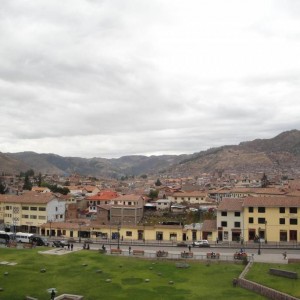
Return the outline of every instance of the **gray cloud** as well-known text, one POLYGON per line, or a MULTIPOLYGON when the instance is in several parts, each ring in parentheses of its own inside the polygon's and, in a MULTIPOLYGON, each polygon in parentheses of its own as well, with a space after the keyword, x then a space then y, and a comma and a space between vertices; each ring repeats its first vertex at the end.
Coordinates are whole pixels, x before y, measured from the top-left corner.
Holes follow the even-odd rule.
POLYGON ((1 101, 0 124, 2 131, 0 142, 2 152, 33 151, 59 154, 64 156, 101 157, 116 157, 133 154, 170 154, 191 153, 226 144, 236 144, 242 141, 258 138, 269 138, 283 131, 300 127, 297 113, 300 109, 299 99, 300 85, 299 38, 298 7, 294 1, 276 1, 262 5, 260 1, 233 1, 225 4, 216 0, 206 3, 192 0, 188 4, 178 0, 157 1, 135 0, 124 1, 60 0, 33 1, 3 0, 0 12, 0 97, 1 101))

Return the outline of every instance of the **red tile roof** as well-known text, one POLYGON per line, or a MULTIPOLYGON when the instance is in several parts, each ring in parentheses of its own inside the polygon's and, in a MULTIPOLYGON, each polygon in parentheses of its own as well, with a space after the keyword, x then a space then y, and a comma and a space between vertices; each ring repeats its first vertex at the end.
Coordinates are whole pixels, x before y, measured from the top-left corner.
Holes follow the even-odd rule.
POLYGON ((118 197, 118 193, 113 191, 102 191, 104 192, 100 192, 95 195, 91 196, 86 198, 86 200, 101 201, 110 200, 115 198, 118 197))
POLYGON ((41 204, 45 204, 49 202, 53 199, 58 199, 55 195, 49 192, 50 193, 45 193, 33 192, 29 191, 18 195, 12 195, 8 194, 0 195, 0 202, 9 203, 30 203, 41 204))
POLYGON ((248 197, 244 198, 244 199, 243 207, 300 207, 300 197, 290 197, 286 196, 282 197, 274 196, 275 197, 269 196, 271 197, 248 197))
POLYGON ((243 199, 239 198, 223 198, 219 205, 217 209, 219 211, 242 211, 243 209, 243 199))

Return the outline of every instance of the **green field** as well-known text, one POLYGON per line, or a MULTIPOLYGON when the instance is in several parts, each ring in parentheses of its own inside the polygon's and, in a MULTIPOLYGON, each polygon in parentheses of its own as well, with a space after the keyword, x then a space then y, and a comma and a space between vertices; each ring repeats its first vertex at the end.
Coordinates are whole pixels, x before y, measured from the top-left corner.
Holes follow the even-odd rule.
POLYGON ((215 263, 207 264, 203 262, 189 262, 189 268, 176 268, 176 261, 149 260, 130 257, 119 257, 102 255, 95 251, 80 251, 60 256, 41 254, 37 252, 47 248, 31 249, 18 249, 0 248, 0 262, 14 262, 18 264, 12 266, 0 264, 0 287, 4 289, 0 293, 0 300, 22 300, 27 294, 40 300, 50 299, 48 288, 56 288, 58 295, 66 293, 83 295, 85 300, 110 299, 140 299, 144 300, 169 299, 190 299, 266 299, 256 294, 232 285, 232 279, 238 277, 244 268, 243 264, 215 263), (41 269, 46 269, 46 272, 41 272, 41 269), (107 283, 107 279, 112 280, 107 283))
POLYGON ((300 279, 292 279, 276 276, 269 274, 269 269, 272 268, 295 272, 298 273, 298 277, 300 277, 300 264, 273 264, 262 263, 258 264, 254 264, 247 275, 246 279, 256 282, 288 294, 298 298, 300 298, 300 279))

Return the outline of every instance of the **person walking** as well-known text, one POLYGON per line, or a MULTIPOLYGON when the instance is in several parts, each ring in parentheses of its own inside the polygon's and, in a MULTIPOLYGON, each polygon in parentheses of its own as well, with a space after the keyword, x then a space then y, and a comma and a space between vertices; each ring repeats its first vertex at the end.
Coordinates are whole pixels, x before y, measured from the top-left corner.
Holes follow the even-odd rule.
POLYGON ((131 253, 131 246, 129 246, 129 256, 131 253))
POLYGON ((287 258, 287 254, 286 250, 283 254, 283 259, 286 259, 287 258))

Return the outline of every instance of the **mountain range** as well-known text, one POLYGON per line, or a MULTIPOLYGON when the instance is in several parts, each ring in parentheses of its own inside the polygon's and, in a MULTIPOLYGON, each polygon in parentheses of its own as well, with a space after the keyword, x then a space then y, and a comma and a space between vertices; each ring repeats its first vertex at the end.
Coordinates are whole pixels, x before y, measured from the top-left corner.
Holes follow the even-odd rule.
POLYGON ((83 175, 98 177, 108 177, 119 178, 122 176, 137 176, 143 174, 164 174, 174 176, 185 176, 198 175, 202 173, 212 173, 216 171, 222 171, 239 173, 244 172, 280 172, 290 174, 300 173, 300 130, 285 131, 271 139, 257 139, 252 141, 242 142, 238 145, 227 145, 210 149, 192 154, 174 155, 146 156, 139 155, 129 156, 124 156, 117 159, 68 157, 64 157, 54 154, 41 154, 33 152, 5 153, 0 153, 0 172, 7 174, 17 174, 32 169, 36 172, 34 173, 67 175, 75 173, 83 175))

